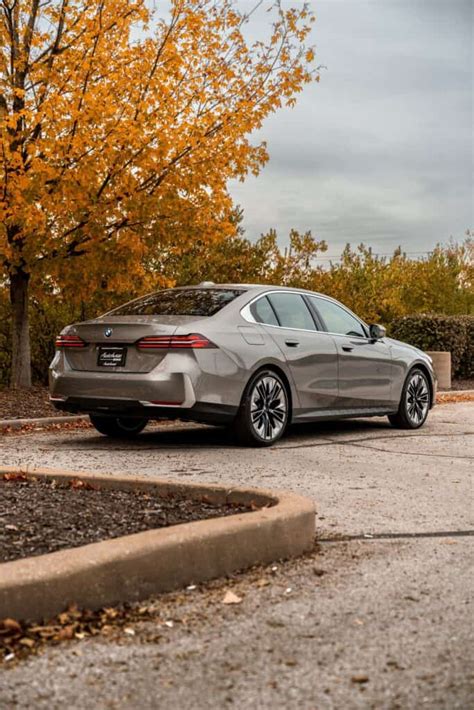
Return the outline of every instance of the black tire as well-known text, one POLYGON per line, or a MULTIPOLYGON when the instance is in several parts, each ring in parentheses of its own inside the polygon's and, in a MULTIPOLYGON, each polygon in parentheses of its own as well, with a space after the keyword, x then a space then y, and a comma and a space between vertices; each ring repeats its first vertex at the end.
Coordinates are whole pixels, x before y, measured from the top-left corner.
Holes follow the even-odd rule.
POLYGON ((290 402, 289 395, 286 385, 280 376, 274 371, 269 368, 256 373, 248 383, 243 396, 240 407, 232 428, 233 434, 238 444, 243 446, 258 447, 270 446, 280 439, 284 432, 288 423, 290 414, 290 402))
POLYGON ((91 422, 97 431, 104 435, 115 438, 132 438, 140 433, 148 423, 148 419, 144 418, 118 417, 109 417, 105 416, 89 415, 91 422))
POLYGON ((402 429, 417 429, 424 425, 427 418, 431 402, 430 387, 426 374, 420 369, 415 367, 411 370, 406 379, 402 392, 398 412, 388 416, 389 421, 394 427, 402 429))

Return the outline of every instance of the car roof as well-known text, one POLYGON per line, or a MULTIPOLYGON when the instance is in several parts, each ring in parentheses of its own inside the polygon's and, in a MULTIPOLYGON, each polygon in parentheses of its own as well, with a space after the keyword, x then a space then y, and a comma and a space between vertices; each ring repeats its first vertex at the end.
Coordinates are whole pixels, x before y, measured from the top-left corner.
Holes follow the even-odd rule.
POLYGON ((208 281, 196 284, 185 286, 175 287, 175 289, 201 289, 205 288, 214 289, 225 289, 248 290, 260 291, 277 290, 281 290, 291 292, 305 292, 310 294, 323 295, 318 292, 300 287, 291 287, 274 284, 257 284, 253 283, 249 284, 245 283, 216 283, 208 281))

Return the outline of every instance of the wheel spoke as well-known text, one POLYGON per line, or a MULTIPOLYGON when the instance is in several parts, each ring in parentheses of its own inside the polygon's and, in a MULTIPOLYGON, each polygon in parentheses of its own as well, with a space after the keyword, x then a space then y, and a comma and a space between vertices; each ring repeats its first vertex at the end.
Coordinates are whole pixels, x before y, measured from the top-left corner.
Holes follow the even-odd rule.
POLYGON ((267 412, 265 415, 265 438, 267 439, 271 439, 272 437, 273 430, 270 419, 270 418, 267 412))

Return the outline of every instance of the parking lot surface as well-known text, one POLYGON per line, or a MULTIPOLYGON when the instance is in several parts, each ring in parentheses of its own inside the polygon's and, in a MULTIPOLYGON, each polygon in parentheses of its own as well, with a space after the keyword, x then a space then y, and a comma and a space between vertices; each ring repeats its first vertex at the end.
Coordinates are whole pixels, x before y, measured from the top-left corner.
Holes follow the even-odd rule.
POLYGON ((305 558, 163 598, 163 624, 152 631, 146 623, 130 635, 112 639, 97 638, 55 647, 13 668, 0 670, 0 707, 155 708, 171 704, 186 708, 218 708, 235 705, 268 708, 467 708, 472 698, 472 544, 473 540, 472 495, 474 404, 466 402, 435 407, 425 428, 411 433, 390 428, 386 419, 354 420, 296 427, 271 449, 237 449, 223 429, 190 425, 151 426, 134 441, 111 441, 90 430, 38 432, 0 437, 1 465, 36 466, 115 473, 123 472, 176 479, 286 489, 311 497, 316 502, 318 547, 305 558), (243 599, 234 606, 222 605, 222 596, 229 587, 243 599))

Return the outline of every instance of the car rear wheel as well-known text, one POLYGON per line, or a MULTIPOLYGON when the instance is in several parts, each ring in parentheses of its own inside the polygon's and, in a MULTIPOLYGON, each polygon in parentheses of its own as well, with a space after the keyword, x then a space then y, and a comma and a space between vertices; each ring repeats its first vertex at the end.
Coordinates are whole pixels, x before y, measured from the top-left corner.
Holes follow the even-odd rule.
POLYGON ((259 372, 250 380, 245 391, 238 414, 234 423, 233 430, 238 443, 245 446, 269 446, 276 442, 284 434, 289 418, 289 398, 285 383, 276 372, 269 370, 264 370, 259 372))
POLYGON ((408 429, 416 429, 421 427, 425 422, 428 415, 430 404, 430 390, 428 381, 426 375, 422 370, 415 368, 409 373, 402 392, 399 408, 397 413, 388 417, 391 424, 397 428, 408 429))
POLYGON ((110 417, 90 415, 91 422, 97 431, 106 436, 117 438, 127 438, 134 437, 142 431, 148 422, 148 419, 144 418, 116 417, 110 417))

